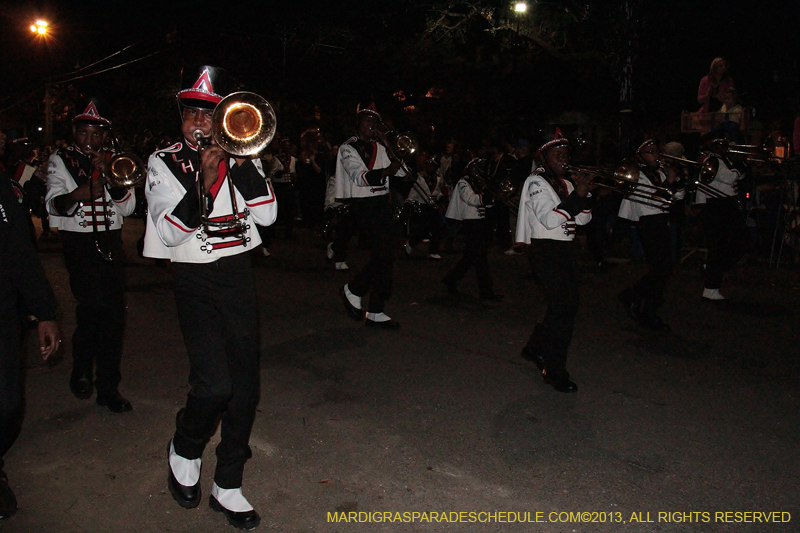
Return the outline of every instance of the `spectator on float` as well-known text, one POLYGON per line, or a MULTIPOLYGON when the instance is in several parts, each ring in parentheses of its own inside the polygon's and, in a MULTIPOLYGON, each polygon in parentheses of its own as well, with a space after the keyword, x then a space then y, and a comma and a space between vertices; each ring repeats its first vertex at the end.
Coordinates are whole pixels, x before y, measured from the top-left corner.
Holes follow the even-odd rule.
POLYGON ((723 103, 723 97, 735 86, 734 81, 727 73, 727 63, 725 59, 721 57, 717 57, 712 62, 710 68, 709 73, 701 79, 698 90, 697 99, 701 106, 699 113, 706 113, 718 111, 721 107, 723 103))

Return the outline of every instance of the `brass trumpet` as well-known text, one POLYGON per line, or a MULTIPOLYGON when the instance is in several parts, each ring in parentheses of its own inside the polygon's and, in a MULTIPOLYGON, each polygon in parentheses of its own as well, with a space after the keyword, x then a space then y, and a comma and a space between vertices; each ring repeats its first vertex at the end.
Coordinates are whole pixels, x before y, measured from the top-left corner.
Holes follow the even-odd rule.
POLYGON ((106 177, 107 181, 112 187, 121 188, 129 188, 138 186, 143 184, 146 178, 147 171, 147 167, 141 158, 135 154, 130 152, 122 152, 118 139, 112 130, 111 134, 112 142, 115 153, 107 163, 106 166, 108 172, 106 177))
MULTIPOLYGON (((206 138, 200 130, 193 131, 193 136, 200 150, 210 145, 212 140, 225 152, 235 157, 247 157, 261 152, 272 140, 276 131, 276 116, 272 107, 266 99, 254 93, 248 92, 236 92, 227 96, 217 104, 212 114, 211 138, 206 138)), ((197 181, 201 208, 201 220, 206 234, 244 234, 247 228, 246 219, 248 215, 247 210, 243 213, 239 213, 232 180, 228 178, 232 215, 222 220, 213 220, 209 218, 202 177, 197 181)), ((229 157, 226 157, 226 176, 230 175, 229 157)), ((246 246, 246 241, 241 242, 246 246)))
POLYGON ((593 181, 597 186, 621 193, 626 196, 632 201, 667 211, 671 206, 674 199, 672 191, 666 188, 647 184, 639 183, 639 175, 640 169, 639 164, 631 159, 627 159, 615 170, 604 169, 599 167, 562 165, 569 173, 583 173, 594 177, 593 181))

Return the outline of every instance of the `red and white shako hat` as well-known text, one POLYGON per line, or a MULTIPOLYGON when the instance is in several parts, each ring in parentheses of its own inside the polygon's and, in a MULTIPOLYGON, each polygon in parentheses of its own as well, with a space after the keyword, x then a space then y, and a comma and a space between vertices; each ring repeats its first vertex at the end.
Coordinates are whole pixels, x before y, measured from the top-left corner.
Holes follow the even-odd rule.
POLYGON ((644 149, 652 145, 656 145, 657 143, 655 139, 653 138, 648 138, 642 142, 639 146, 636 151, 636 153, 642 153, 644 149))
POLYGON ((83 99, 76 104, 76 114, 73 119, 73 123, 89 123, 103 126, 107 126, 111 124, 108 111, 108 107, 106 103, 95 97, 89 97, 83 99))
POLYGON ((223 69, 209 65, 198 65, 184 68, 181 73, 181 89, 176 96, 178 103, 182 106, 206 109, 213 109, 226 96, 234 91, 234 84, 227 72, 223 69))
POLYGON ((566 138, 561 130, 558 126, 549 126, 542 129, 539 133, 541 144, 534 154, 537 158, 547 149, 560 146, 569 146, 569 139, 566 138))
POLYGON ((357 116, 364 114, 369 114, 375 116, 379 120, 383 120, 378 112, 374 101, 370 100, 365 100, 358 104, 357 109, 357 116))

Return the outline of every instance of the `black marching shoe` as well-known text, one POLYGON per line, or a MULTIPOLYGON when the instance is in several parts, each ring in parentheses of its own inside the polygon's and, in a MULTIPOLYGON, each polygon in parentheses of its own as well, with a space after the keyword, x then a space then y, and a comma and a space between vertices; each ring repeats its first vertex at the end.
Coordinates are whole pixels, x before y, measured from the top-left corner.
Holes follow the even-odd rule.
POLYGON ((520 355, 524 359, 533 362, 537 367, 540 371, 544 369, 545 363, 543 358, 540 354, 536 353, 533 349, 526 345, 522 350, 520 355))
POLYGON ((0 471, 0 520, 8 518, 17 512, 17 501, 13 492, 8 483, 8 480, 4 472, 0 471))
POLYGON ((649 316, 644 316, 640 318, 638 322, 640 327, 651 330, 665 333, 671 331, 671 327, 663 321, 660 317, 653 315, 649 316))
POLYGON ((630 289, 627 289, 618 295, 618 299, 623 305, 628 316, 637 321, 641 320, 642 312, 642 303, 634 300, 631 293, 630 289))
POLYGON ((80 399, 89 399, 93 393, 93 384, 90 375, 73 372, 69 383, 70 389, 74 396, 80 399))
POLYGON ((442 282, 446 287, 448 294, 455 295, 459 294, 458 291, 457 286, 457 282, 456 282, 446 278, 442 280, 442 282))
POLYGON ((209 507, 216 512, 222 512, 228 520, 229 524, 238 529, 249 530, 255 529, 260 523, 260 517, 255 510, 240 512, 231 511, 222 506, 213 495, 209 495, 209 507))
POLYGON ((556 391, 564 393, 572 393, 577 392, 578 389, 577 384, 570 380, 569 374, 565 369, 560 371, 553 371, 549 374, 543 374, 543 379, 544 383, 552 386, 556 391))
POLYGON ((366 319, 364 324, 368 327, 374 328, 378 328, 390 330, 395 330, 399 329, 400 325, 397 321, 393 320, 383 321, 380 322, 368 319, 366 319))
POLYGON ((349 316, 355 320, 360 321, 364 319, 364 311, 353 306, 348 299, 343 286, 340 290, 340 295, 342 299, 345 309, 349 316))
POLYGON ((168 473, 168 488, 174 500, 182 507, 186 509, 194 508, 198 506, 201 500, 201 488, 199 479, 195 486, 186 486, 179 483, 173 474, 172 469, 169 463, 170 451, 172 441, 167 445, 168 473))
POLYGON ((98 394, 96 401, 97 405, 107 407, 112 413, 121 413, 128 412, 133 410, 132 404, 128 400, 123 397, 115 390, 114 392, 105 394, 98 394))

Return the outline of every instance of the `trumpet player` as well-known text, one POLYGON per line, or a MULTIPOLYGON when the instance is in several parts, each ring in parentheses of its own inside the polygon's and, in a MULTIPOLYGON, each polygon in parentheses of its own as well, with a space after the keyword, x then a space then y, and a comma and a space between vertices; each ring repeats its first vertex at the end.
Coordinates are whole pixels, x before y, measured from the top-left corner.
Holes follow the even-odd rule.
POLYGON ((221 439, 216 449, 217 460, 208 503, 213 510, 224 514, 230 524, 240 529, 253 529, 261 519, 242 491, 245 462, 252 456, 249 440, 259 398, 259 330, 256 295, 249 252, 261 243, 255 224, 266 226, 276 221, 277 205, 259 158, 233 157, 214 143, 201 149, 197 145, 212 136, 214 110, 233 85, 225 70, 206 64, 194 69, 184 68, 177 100, 181 116, 182 141, 154 153, 149 160, 148 185, 146 191, 149 208, 144 256, 172 260, 176 306, 190 364, 190 388, 185 405, 177 414, 174 434, 168 445, 168 487, 177 504, 186 509, 198 507, 201 497, 200 478, 204 448, 221 420, 221 439), (236 205, 245 207, 244 213, 237 214, 236 205), (232 223, 229 228, 211 223, 232 223))
POLYGON ((703 148, 701 163, 705 163, 708 159, 716 159, 717 171, 707 188, 696 192, 696 203, 703 206, 701 218, 706 237, 708 253, 704 285, 702 296, 703 300, 709 302, 718 302, 726 299, 720 292, 722 277, 742 256, 745 249, 746 229, 744 216, 739 207, 737 183, 743 178, 745 168, 744 163, 734 164, 727 156, 728 142, 723 132, 718 131, 706 134, 703 138, 703 148))
POLYGON ((359 232, 359 239, 365 239, 370 251, 370 259, 365 267, 339 290, 347 313, 356 320, 364 320, 367 327, 397 330, 400 324, 384 313, 385 302, 390 298, 393 286, 393 242, 390 231, 393 220, 390 198, 389 181, 392 176, 404 176, 399 158, 391 159, 386 147, 390 145, 379 130, 381 120, 373 101, 359 105, 356 116, 357 122, 357 135, 344 142, 340 147, 337 158, 335 174, 335 197, 347 203, 353 223, 359 232), (362 300, 369 292, 369 303, 365 313, 362 300))
POLYGON ((671 190, 673 199, 683 199, 685 191, 677 173, 670 173, 668 177, 661 169, 659 144, 653 139, 647 139, 638 148, 633 160, 639 167, 638 184, 645 186, 636 188, 638 196, 629 195, 622 199, 618 216, 636 224, 638 232, 649 268, 648 272, 633 285, 620 293, 619 298, 628 313, 641 327, 664 332, 670 331, 670 327, 655 313, 664 301, 664 292, 673 268, 673 259, 671 242, 669 206, 652 197, 652 201, 641 201, 649 196, 644 188, 658 187, 671 190))
POLYGON ((120 369, 125 323, 125 276, 122 247, 122 228, 124 217, 131 215, 135 208, 135 197, 131 189, 110 186, 107 177, 107 166, 111 153, 103 148, 111 123, 105 103, 93 97, 79 103, 73 122, 73 144, 52 154, 48 163, 46 203, 52 226, 58 229, 62 240, 65 264, 70 277, 70 286, 76 301, 76 327, 72 337, 73 366, 69 384, 71 392, 79 399, 89 399, 97 388, 96 403, 116 413, 130 411, 133 405, 118 392, 121 379, 120 369))
POLYGON ((573 393, 578 390, 566 368, 567 356, 579 302, 578 282, 576 271, 576 247, 573 242, 578 225, 586 225, 591 219, 591 206, 594 200, 591 191, 596 187, 591 177, 579 172, 570 174, 571 181, 567 180, 569 157, 569 142, 558 127, 541 131, 542 143, 535 154, 538 166, 524 183, 521 193, 516 232, 516 243, 529 245, 529 258, 547 302, 547 309, 543 320, 535 328, 521 354, 523 358, 534 362, 541 371, 544 382, 560 392, 573 393))

